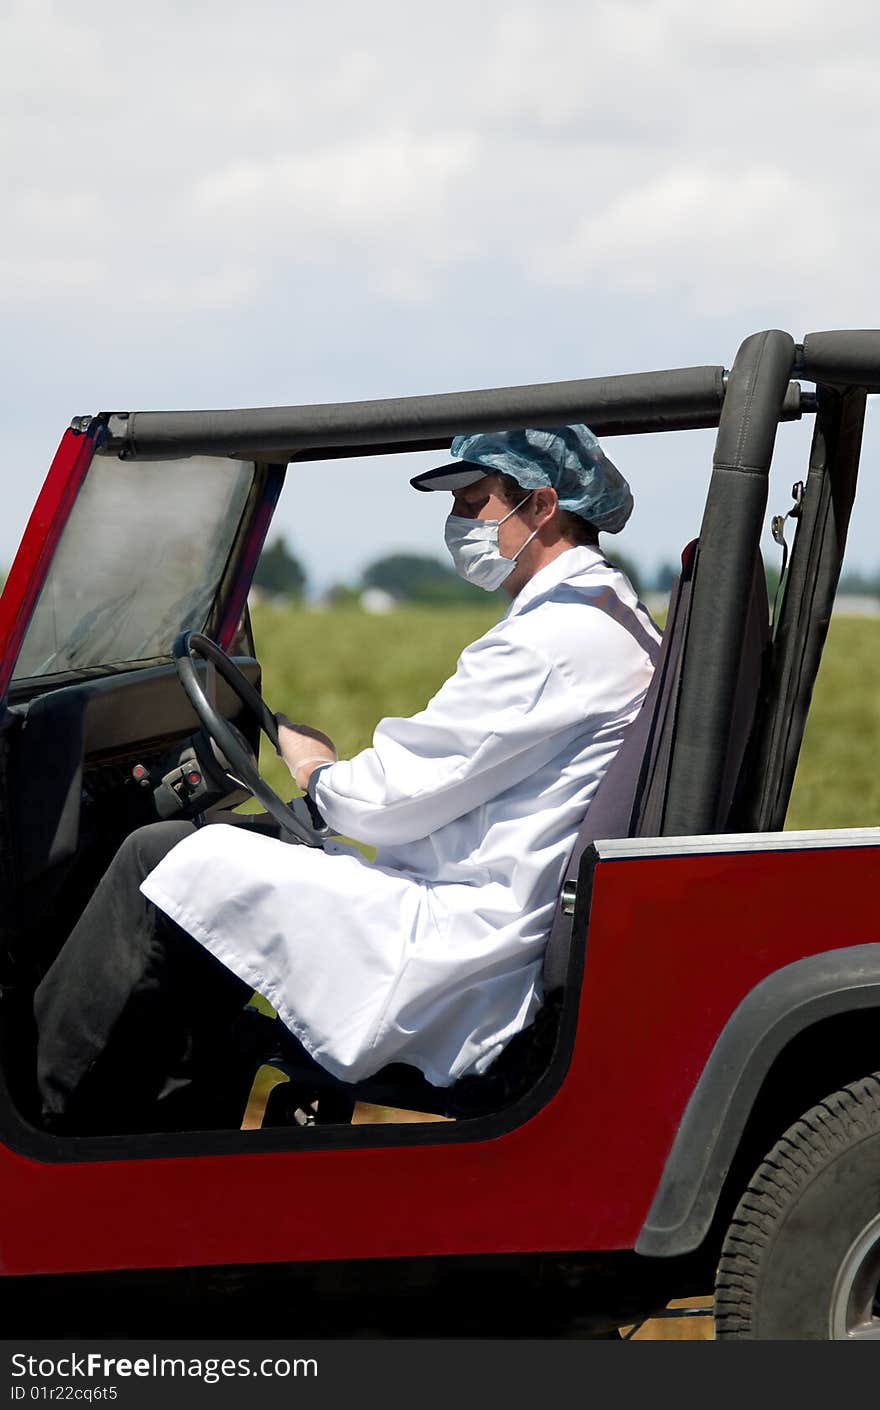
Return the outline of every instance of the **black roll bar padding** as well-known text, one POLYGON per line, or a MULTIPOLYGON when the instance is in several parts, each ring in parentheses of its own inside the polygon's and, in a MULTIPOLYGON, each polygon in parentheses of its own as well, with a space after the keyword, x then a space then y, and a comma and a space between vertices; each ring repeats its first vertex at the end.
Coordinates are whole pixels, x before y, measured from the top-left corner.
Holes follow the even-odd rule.
POLYGON ((750 336, 742 343, 731 371, 717 437, 712 473, 700 534, 691 620, 686 644, 677 722, 662 829, 663 836, 711 833, 723 828, 725 820, 719 818, 729 737, 753 577, 767 501, 769 468, 782 405, 787 391, 794 355, 794 343, 789 334, 774 329, 750 336))
MULTIPOLYGON (((717 427, 720 415, 720 405, 709 414, 702 405, 690 412, 684 409, 674 417, 666 417, 662 424, 647 421, 628 423, 603 423, 601 412, 588 422, 596 435, 634 434, 665 431, 682 431, 717 427)), ((356 446, 345 445, 308 448, 290 455, 290 463, 342 458, 448 449, 452 436, 429 440, 373 444, 356 446)), ((805 412, 810 413, 815 411, 813 395, 803 393, 799 383, 791 382, 787 391, 780 420, 786 421, 800 420, 805 412)))
POLYGON ((880 391, 880 330, 861 329, 842 331, 831 331, 807 334, 798 356, 798 374, 814 382, 858 386, 870 392, 880 391))
POLYGON ((779 831, 784 825, 815 680, 818 673, 831 616, 856 488, 867 397, 865 388, 818 385, 818 407, 806 485, 782 597, 761 705, 757 718, 743 790, 732 825, 742 831, 779 831))
MULTIPOLYGON (((196 454, 233 456, 245 459, 290 462, 445 449, 456 435, 468 431, 561 425, 584 420, 599 437, 717 427, 725 394, 725 373, 722 367, 698 367, 665 371, 479 391, 372 401, 244 410, 101 413, 109 432, 98 453, 145 459, 181 458, 196 454)), ((787 390, 781 414, 782 420, 794 420, 813 407, 794 381, 787 390)))
POLYGON ((304 452, 368 453, 372 446, 384 450, 441 448, 459 433, 587 422, 598 436, 716 425, 724 397, 724 369, 708 366, 486 390, 357 402, 243 410, 107 413, 108 435, 103 451, 144 458, 181 457, 198 453, 271 460, 304 458, 304 452))
MULTIPOLYGON (((711 411, 707 411, 705 405, 698 405, 692 410, 683 409, 674 416, 665 416, 662 423, 646 418, 640 421, 622 422, 618 407, 616 421, 605 420, 601 412, 588 418, 588 423, 596 435, 634 434, 667 431, 717 428, 722 402, 711 411)), ((429 440, 390 442, 356 446, 347 445, 311 447, 290 455, 290 462, 301 462, 359 456, 377 455, 448 449, 452 436, 429 440)), ((780 419, 784 421, 800 420, 805 412, 812 413, 815 409, 813 395, 803 393, 799 383, 791 382, 787 390, 780 419)))

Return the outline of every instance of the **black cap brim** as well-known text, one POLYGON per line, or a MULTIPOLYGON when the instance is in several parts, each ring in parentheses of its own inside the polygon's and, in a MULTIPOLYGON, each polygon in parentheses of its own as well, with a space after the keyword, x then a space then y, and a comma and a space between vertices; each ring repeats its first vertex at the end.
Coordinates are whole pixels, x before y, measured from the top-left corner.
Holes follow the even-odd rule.
POLYGON ((478 466, 458 461, 421 473, 410 480, 411 486, 420 491, 446 490, 454 492, 486 477, 489 472, 478 466))

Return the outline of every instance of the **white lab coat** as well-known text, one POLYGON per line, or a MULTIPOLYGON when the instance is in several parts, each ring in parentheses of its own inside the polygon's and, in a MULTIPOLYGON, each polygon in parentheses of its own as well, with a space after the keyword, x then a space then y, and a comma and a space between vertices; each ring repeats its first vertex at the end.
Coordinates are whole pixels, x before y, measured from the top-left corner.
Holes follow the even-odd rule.
POLYGON ((321 1064, 341 1078, 358 1081, 393 1061, 407 1061, 440 1087, 489 1066, 511 1036, 530 1023, 540 1004, 542 960, 566 861, 591 797, 644 697, 655 664, 659 634, 624 576, 591 547, 572 547, 543 569, 518 594, 502 620, 462 653, 455 673, 418 715, 381 721, 370 749, 320 770, 314 790, 318 807, 334 830, 379 848, 373 864, 355 849, 332 843, 322 852, 221 824, 201 829, 174 848, 142 884, 146 895, 273 1004, 282 1020, 321 1064))

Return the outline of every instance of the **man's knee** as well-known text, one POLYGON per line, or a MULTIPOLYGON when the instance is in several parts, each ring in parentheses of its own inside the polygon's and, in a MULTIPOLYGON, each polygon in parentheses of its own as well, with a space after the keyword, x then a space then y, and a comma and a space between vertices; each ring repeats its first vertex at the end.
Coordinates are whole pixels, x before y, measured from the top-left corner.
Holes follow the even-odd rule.
POLYGON ((169 820, 145 825, 128 834, 118 850, 114 862, 115 867, 132 867, 143 880, 175 846, 193 833, 195 828, 193 823, 181 820, 169 820))

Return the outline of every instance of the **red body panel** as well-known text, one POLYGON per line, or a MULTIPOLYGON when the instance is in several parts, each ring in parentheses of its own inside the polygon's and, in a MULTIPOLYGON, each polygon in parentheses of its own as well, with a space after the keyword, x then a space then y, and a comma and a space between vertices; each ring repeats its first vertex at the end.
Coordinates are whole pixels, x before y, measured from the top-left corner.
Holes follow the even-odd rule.
POLYGON ((370 1149, 367 1126, 362 1149, 322 1151, 300 1147, 290 1152, 60 1165, 37 1163, 0 1147, 0 1270, 11 1273, 439 1254, 632 1248, 645 1218, 686 1103, 724 1023, 742 998, 770 972, 808 955, 877 939, 866 931, 880 880, 880 847, 856 847, 626 859, 601 863, 596 871, 583 992, 574 1057, 557 1096, 528 1123, 494 1140, 370 1149))
POLYGON ((96 444, 92 434, 78 434, 68 429, 62 439, 33 510, 0 599, 0 702, 5 698, 24 635, 79 489, 90 465, 96 444))

